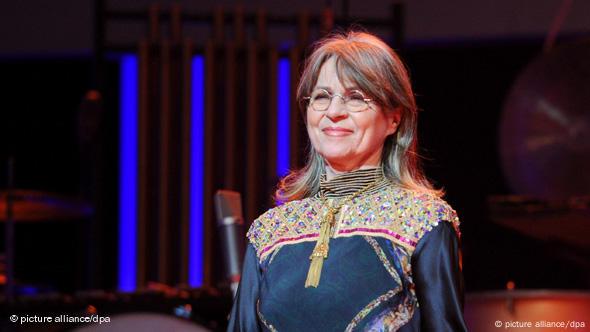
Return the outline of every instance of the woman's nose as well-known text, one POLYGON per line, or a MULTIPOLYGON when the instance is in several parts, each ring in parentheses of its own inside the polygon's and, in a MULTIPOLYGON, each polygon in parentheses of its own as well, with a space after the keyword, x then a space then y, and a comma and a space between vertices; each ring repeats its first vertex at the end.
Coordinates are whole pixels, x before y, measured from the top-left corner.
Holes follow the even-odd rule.
POLYGON ((326 111, 326 115, 332 120, 334 120, 344 118, 348 116, 348 112, 347 112, 345 103, 344 102, 344 98, 338 95, 334 95, 328 108, 326 111))

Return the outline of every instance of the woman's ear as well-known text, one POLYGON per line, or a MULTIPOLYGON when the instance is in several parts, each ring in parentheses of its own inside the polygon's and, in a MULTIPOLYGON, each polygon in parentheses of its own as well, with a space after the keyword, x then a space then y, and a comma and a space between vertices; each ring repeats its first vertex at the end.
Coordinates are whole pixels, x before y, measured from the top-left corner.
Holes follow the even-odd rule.
POLYGON ((401 119, 401 108, 397 107, 399 108, 395 108, 392 112, 386 112, 388 125, 387 130, 387 134, 390 135, 395 134, 399 126, 401 119))

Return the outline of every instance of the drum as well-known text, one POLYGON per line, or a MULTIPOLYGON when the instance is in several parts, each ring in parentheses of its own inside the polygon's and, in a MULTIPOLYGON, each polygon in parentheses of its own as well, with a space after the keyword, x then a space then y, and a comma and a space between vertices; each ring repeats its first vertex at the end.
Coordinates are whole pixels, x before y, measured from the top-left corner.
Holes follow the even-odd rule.
POLYGON ((207 329, 192 322, 178 318, 173 316, 156 313, 128 313, 109 317, 109 322, 93 323, 72 330, 76 332, 118 332, 151 332, 164 331, 187 332, 207 332, 212 330, 207 329))
POLYGON ((496 331, 539 331, 548 332, 569 330, 578 331, 590 331, 590 292, 580 291, 519 290, 509 290, 494 292, 472 293, 467 295, 464 310, 466 323, 470 331, 486 332, 496 331))

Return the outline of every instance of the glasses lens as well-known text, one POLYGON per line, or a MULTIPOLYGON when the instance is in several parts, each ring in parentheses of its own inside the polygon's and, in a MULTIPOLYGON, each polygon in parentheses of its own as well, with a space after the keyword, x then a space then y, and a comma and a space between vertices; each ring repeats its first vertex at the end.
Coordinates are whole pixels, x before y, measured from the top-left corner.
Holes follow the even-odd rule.
POLYGON ((359 112, 365 110, 368 106, 365 100, 365 99, 364 95, 357 91, 352 91, 351 93, 347 95, 346 102, 346 106, 350 112, 359 112))
POLYGON ((328 93, 327 91, 323 90, 313 91, 311 98, 311 105, 314 110, 319 111, 325 111, 329 106, 331 101, 331 97, 328 93))

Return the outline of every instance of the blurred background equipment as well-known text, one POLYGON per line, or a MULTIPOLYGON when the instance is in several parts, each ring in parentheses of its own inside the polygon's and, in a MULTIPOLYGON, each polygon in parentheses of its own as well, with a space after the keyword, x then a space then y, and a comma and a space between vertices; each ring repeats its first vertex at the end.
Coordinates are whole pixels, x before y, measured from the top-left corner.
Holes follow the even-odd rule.
POLYGON ((231 305, 231 297, 223 296, 213 289, 186 289, 167 287, 155 284, 151 284, 141 292, 130 293, 112 292, 104 290, 80 291, 73 294, 55 293, 49 293, 19 296, 11 306, 0 306, 0 314, 6 317, 13 315, 22 316, 27 315, 73 317, 86 317, 94 315, 104 318, 108 317, 111 323, 97 323, 87 324, 71 322, 48 324, 21 324, 15 325, 7 319, 0 321, 0 331, 96 331, 142 331, 224 331, 226 326, 226 317, 231 305))
POLYGON ((589 328, 588 315, 590 311, 590 292, 537 290, 508 290, 504 291, 483 292, 468 294, 466 298, 464 317, 471 331, 484 332, 492 332, 500 330, 517 331, 523 329, 556 332, 567 330, 576 330, 583 331, 589 328), (531 328, 514 325, 506 327, 506 324, 521 324, 531 322, 531 328), (561 326, 556 327, 549 324, 564 323, 568 328, 561 326))
MULTIPOLYGON (((27 265, 15 260, 15 250, 17 246, 14 223, 32 223, 29 228, 39 222, 50 223, 56 220, 64 221, 69 220, 79 220, 92 216, 93 210, 90 205, 80 200, 59 195, 29 190, 10 189, 10 184, 9 189, 0 191, 0 221, 5 224, 4 254, 0 258, 0 286, 4 284, 6 299, 13 302, 15 293, 21 293, 27 289, 31 291, 39 290, 40 286, 24 285, 15 279, 15 267, 17 263, 21 266, 27 265)), ((32 237, 28 234, 18 234, 20 240, 18 244, 20 248, 24 247, 19 243, 26 238, 30 241, 32 237)), ((27 259, 26 263, 35 264, 35 262, 27 259)), ((20 255, 21 260, 27 255, 20 255)))
POLYGON ((235 296, 239 284, 242 267, 242 261, 245 251, 244 249, 246 240, 245 239, 244 223, 242 213, 241 197, 238 192, 223 190, 218 190, 215 195, 215 202, 218 231, 220 233, 222 253, 223 253, 226 276, 230 282, 232 292, 235 296))
POLYGON ((514 193, 540 199, 551 200, 568 199, 573 197, 590 196, 590 117, 590 44, 590 40, 584 40, 559 45, 539 55, 523 70, 514 83, 508 96, 503 110, 500 131, 500 150, 503 170, 514 193))
POLYGON ((490 196, 488 200, 491 220, 496 223, 533 239, 540 241, 552 249, 549 255, 554 259, 578 267, 578 273, 584 280, 590 280, 590 194, 590 133, 590 55, 590 39, 581 39, 547 48, 531 61, 517 77, 506 99, 500 124, 499 146, 503 171, 512 190, 512 195, 490 196))
MULTIPOLYGON (((39 222, 57 220, 77 220, 89 217, 93 214, 93 209, 91 205, 79 199, 73 198, 58 194, 32 190, 15 189, 10 191, 12 202, 12 216, 16 222, 39 222)), ((7 209, 7 204, 9 191, 4 190, 0 190, 0 221, 6 221, 7 209)))
POLYGON ((89 325, 72 330, 75 332, 109 332, 113 331, 118 332, 170 331, 181 332, 206 332, 212 330, 182 320, 168 315, 153 313, 134 313, 130 314, 124 314, 112 316, 109 323, 89 325))

